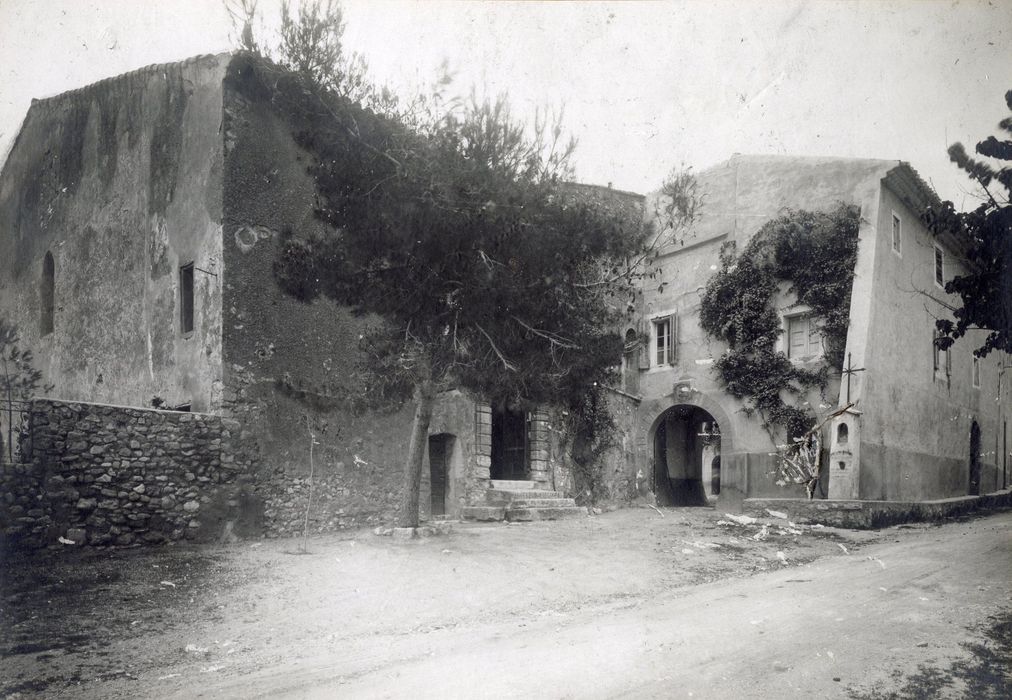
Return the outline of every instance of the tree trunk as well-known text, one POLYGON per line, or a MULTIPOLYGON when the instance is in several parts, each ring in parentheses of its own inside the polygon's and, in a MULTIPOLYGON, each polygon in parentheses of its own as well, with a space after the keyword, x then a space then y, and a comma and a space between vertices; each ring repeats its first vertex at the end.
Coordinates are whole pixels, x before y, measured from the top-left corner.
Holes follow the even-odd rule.
POLYGON ((398 525, 402 527, 417 527, 419 522, 419 497, 422 468, 428 441, 428 431, 433 411, 436 392, 432 380, 424 380, 415 386, 416 407, 405 468, 405 487, 398 525))

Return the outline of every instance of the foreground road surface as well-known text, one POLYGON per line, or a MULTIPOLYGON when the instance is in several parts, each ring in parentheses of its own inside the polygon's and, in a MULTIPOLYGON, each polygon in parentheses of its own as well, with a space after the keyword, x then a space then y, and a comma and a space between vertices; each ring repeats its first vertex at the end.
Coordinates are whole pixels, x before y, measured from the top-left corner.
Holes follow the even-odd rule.
MULTIPOLYGON (((1012 512, 923 530, 865 547, 858 552, 741 579, 634 596, 575 611, 536 616, 512 624, 468 625, 417 635, 383 636, 362 640, 342 651, 256 672, 189 690, 178 697, 389 698, 616 698, 836 698, 897 685, 896 670, 910 675, 922 664, 943 664, 965 652, 960 645, 972 637, 966 629, 986 623, 988 616, 1008 609, 1012 575, 1012 512)), ((418 580, 417 591, 424 595, 425 581, 418 580)))

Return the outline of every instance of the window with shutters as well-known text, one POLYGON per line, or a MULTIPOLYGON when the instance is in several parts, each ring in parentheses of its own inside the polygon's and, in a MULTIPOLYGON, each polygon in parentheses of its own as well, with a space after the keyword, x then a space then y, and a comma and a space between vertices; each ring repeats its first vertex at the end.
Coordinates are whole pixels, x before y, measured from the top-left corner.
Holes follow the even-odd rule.
POLYGON ((795 360, 809 359, 821 356, 822 352, 822 341, 815 318, 808 314, 789 316, 786 320, 786 353, 789 358, 795 360))
POLYGON ((674 364, 675 360, 676 326, 676 318, 673 314, 662 318, 657 318, 652 321, 652 327, 653 364, 656 368, 674 364))

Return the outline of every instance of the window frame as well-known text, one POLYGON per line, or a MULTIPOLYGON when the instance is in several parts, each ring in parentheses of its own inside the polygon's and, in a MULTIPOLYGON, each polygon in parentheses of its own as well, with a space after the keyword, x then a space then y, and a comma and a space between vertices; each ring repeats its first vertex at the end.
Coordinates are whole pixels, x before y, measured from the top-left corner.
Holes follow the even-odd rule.
POLYGON ((890 231, 892 252, 898 256, 902 257, 902 218, 895 211, 891 211, 891 227, 890 231))
POLYGON ((55 258, 51 251, 47 251, 43 259, 42 272, 40 283, 40 337, 50 336, 55 330, 55 258))
POLYGON ((179 291, 180 313, 179 319, 181 335, 185 338, 191 337, 195 330, 195 265, 192 261, 179 267, 179 291), (189 282, 187 286, 187 277, 189 282))
POLYGON ((933 248, 934 252, 933 259, 933 271, 935 286, 943 290, 945 286, 945 250, 940 246, 934 243, 933 248))
POLYGON ((673 313, 655 317, 651 319, 650 357, 650 366, 654 368, 669 367, 675 365, 677 356, 675 348, 677 340, 677 315, 673 313), (664 349, 664 357, 660 356, 661 348, 660 341, 661 337, 660 330, 662 326, 667 326, 666 343, 664 349))
POLYGON ((971 370, 971 386, 975 389, 980 389, 981 386, 980 373, 981 362, 979 357, 972 355, 971 370))
POLYGON ((823 357, 825 352, 822 335, 818 333, 813 321, 817 318, 810 310, 783 315, 783 351, 789 360, 797 362, 807 362, 823 357), (792 324, 807 319, 808 329, 808 338, 805 345, 807 353, 794 357, 791 352, 792 345, 791 340, 791 330, 792 324), (814 353, 807 352, 812 349, 813 343, 816 347, 814 353))
POLYGON ((937 339, 941 337, 941 333, 934 328, 932 337, 933 359, 933 377, 937 379, 943 378, 947 381, 951 380, 952 366, 952 346, 946 349, 942 349, 936 344, 937 339), (944 366, 942 355, 944 352, 944 366))

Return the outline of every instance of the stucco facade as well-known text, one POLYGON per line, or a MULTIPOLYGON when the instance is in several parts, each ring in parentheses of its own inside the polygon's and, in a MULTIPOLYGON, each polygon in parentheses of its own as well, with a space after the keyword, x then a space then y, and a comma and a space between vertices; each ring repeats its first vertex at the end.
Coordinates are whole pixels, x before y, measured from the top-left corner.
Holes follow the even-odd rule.
MULTIPOLYGON (((897 161, 763 156, 736 156, 697 175, 703 202, 701 214, 686 237, 663 252, 656 263, 656 274, 644 288, 642 320, 637 329, 650 338, 646 356, 631 379, 640 398, 633 430, 653 473, 683 479, 686 460, 708 495, 715 495, 707 457, 700 457, 698 444, 672 446, 672 409, 679 408, 690 430, 706 438, 707 421, 717 421, 720 434, 719 501, 734 509, 742 498, 802 495, 800 487, 786 488, 775 483, 775 445, 785 437, 768 435, 758 419, 743 415, 743 404, 723 391, 711 366, 727 347, 707 336, 699 326, 700 299, 709 278, 718 270, 720 245, 733 240, 740 251, 763 224, 788 210, 828 211, 845 202, 860 209, 859 239, 846 351, 858 372, 851 376, 849 397, 855 408, 825 426, 823 442, 826 468, 822 485, 829 498, 920 501, 1001 489, 1007 484, 1008 446, 1004 441, 1009 403, 1007 380, 999 387, 1001 369, 1008 357, 998 352, 974 365, 972 351, 981 341, 978 334, 957 341, 936 372, 933 345, 934 321, 955 303, 935 281, 935 247, 940 247, 946 280, 960 271, 955 241, 932 239, 916 214, 935 197, 908 165, 897 161), (971 486, 970 434, 980 429, 980 487, 971 486), (665 318, 672 327, 668 362, 661 361, 666 342, 657 338, 665 318), (901 252, 892 251, 893 217, 900 218, 901 252), (840 445, 839 423, 848 423, 840 445)), ((847 389, 841 391, 840 368, 836 368, 824 392, 812 390, 803 398, 813 415, 823 419, 847 404, 847 389)), ((802 310, 783 289, 775 300, 786 333, 790 319, 802 310)))
POLYGON ((221 120, 221 86, 226 62, 220 57, 204 57, 176 64, 145 69, 52 98, 34 101, 5 163, 0 180, 0 314, 17 323, 25 345, 30 347, 56 398, 147 406, 158 396, 169 407, 188 403, 195 411, 213 408, 221 388, 222 326, 222 141, 216 129, 221 120), (179 268, 194 263, 195 329, 186 335, 179 330, 179 268), (52 330, 42 327, 47 256, 52 274, 52 330))

